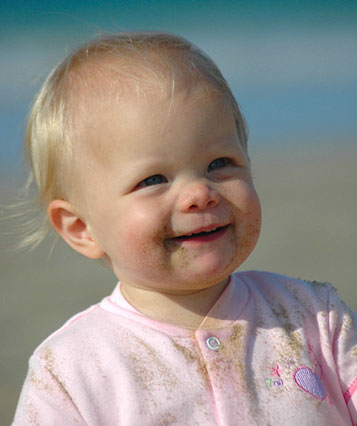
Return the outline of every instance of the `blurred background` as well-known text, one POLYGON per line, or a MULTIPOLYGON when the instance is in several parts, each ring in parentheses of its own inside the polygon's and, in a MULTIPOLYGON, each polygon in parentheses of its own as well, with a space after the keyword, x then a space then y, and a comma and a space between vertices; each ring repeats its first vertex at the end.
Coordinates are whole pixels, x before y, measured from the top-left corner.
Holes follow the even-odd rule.
MULTIPOLYGON (((196 0, 109 1, 71 0, 0 0, 0 204, 4 206, 14 201, 25 179, 21 144, 27 115, 34 95, 52 67, 69 51, 82 42, 104 31, 163 30, 180 34, 197 44, 215 60, 230 84, 248 122, 250 132, 249 147, 256 184, 263 206, 263 229, 257 248, 241 269, 263 269, 308 279, 333 282, 342 297, 356 310, 357 306, 356 276, 357 152, 356 136, 357 132, 357 2, 353 0, 240 1, 196 0)), ((10 233, 18 230, 18 223, 5 218, 7 209, 1 208, 0 269, 1 273, 0 298, 0 425, 11 423, 17 400, 27 369, 28 358, 37 345, 71 315, 98 301, 110 292, 116 281, 110 271, 77 255, 59 241, 50 257, 52 241, 48 241, 31 253, 10 252, 9 248, 16 240, 10 233)))

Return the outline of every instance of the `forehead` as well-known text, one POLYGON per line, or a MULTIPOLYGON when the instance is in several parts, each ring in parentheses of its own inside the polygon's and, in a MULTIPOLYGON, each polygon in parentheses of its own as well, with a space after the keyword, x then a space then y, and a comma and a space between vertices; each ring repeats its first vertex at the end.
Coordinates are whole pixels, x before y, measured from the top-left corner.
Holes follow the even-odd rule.
POLYGON ((97 75, 94 83, 83 87, 77 111, 76 127, 77 139, 77 149, 95 155, 99 161, 104 160, 110 157, 110 152, 115 146, 124 145, 129 149, 131 143, 140 139, 144 139, 146 131, 159 134, 168 130, 173 123, 179 120, 182 109, 191 109, 201 102, 214 105, 218 100, 227 98, 218 89, 205 81, 171 81, 156 87, 149 81, 138 88, 136 79, 123 82, 110 72, 97 75))
POLYGON ((176 89, 202 87, 208 86, 212 89, 218 87, 218 83, 210 76, 210 72, 202 68, 198 69, 186 52, 173 49, 144 49, 135 51, 115 52, 105 55, 90 57, 83 61, 77 61, 72 65, 68 75, 69 87, 75 98, 80 97, 90 100, 93 95, 97 102, 110 94, 119 97, 127 94, 131 95, 134 93, 142 97, 158 91, 164 95, 176 89))

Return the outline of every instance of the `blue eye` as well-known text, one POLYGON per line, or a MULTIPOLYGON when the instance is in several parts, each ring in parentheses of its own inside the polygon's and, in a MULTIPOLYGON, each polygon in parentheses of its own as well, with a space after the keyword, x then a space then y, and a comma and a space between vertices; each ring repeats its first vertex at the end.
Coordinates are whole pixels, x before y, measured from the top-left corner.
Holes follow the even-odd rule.
POLYGON ((149 186, 161 184, 167 182, 167 179, 162 175, 158 174, 149 177, 140 182, 138 186, 149 186))
POLYGON ((213 170, 222 168, 227 167, 227 166, 232 164, 232 161, 227 158, 219 158, 214 160, 209 164, 208 168, 208 172, 212 171, 213 170))

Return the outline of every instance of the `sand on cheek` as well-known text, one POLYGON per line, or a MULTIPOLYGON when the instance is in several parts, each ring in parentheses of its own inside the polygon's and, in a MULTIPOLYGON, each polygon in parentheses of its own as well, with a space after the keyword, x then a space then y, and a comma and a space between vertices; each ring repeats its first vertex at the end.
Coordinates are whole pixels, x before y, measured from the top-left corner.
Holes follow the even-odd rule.
POLYGON ((165 226, 161 228, 150 231, 144 234, 135 232, 126 238, 127 242, 123 246, 124 248, 130 246, 133 250, 123 250, 123 265, 133 264, 142 269, 153 275, 160 274, 164 272, 170 273, 176 270, 187 267, 192 256, 185 248, 167 239, 168 233, 165 226))
POLYGON ((261 229, 261 206, 259 198, 252 183, 248 183, 247 185, 245 197, 242 197, 241 206, 238 216, 236 226, 238 226, 239 252, 240 264, 246 260, 253 250, 259 237, 261 229))
POLYGON ((252 221, 246 225, 244 234, 239 240, 239 246, 238 255, 241 260, 241 264, 248 257, 253 250, 255 246, 258 239, 260 233, 261 221, 260 216, 253 219, 254 212, 252 214, 252 221))

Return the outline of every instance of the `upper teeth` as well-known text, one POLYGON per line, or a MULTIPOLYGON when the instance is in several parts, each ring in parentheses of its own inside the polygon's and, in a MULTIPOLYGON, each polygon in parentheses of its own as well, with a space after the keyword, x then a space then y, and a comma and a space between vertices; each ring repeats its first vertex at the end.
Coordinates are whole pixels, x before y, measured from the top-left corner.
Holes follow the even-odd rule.
POLYGON ((201 233, 205 232, 206 233, 212 232, 218 229, 220 227, 217 227, 204 231, 193 232, 181 235, 176 238, 184 237, 187 237, 201 233))
MULTIPOLYGON (((217 228, 211 228, 213 229, 208 229, 210 230, 195 232, 198 233, 206 232, 206 233, 215 231, 217 228)), ((194 233, 189 234, 192 235, 196 233, 194 233)))

